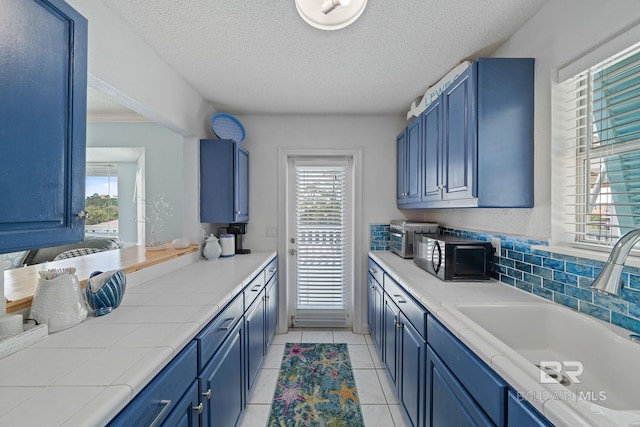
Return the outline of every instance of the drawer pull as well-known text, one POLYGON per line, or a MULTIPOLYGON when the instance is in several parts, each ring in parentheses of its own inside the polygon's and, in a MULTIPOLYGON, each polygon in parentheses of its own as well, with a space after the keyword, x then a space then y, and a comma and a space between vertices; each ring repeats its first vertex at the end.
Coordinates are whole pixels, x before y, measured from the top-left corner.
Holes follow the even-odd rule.
POLYGON ((257 284, 256 286, 255 284, 251 291, 253 292, 257 292, 262 286, 262 284, 257 284))
POLYGON ((373 268, 370 268, 369 271, 370 272, 373 274, 377 274, 377 270, 373 268))
POLYGON ((229 330, 233 324, 235 319, 236 318, 228 318, 225 321, 226 325, 224 324, 218 329, 222 330, 229 330))
POLYGON ((270 274, 271 273, 274 273, 276 271, 276 267, 273 267, 269 269, 270 274))
POLYGON ((158 414, 149 426, 150 427, 155 427, 159 424, 162 419, 164 415, 169 409, 171 406, 172 401, 170 400, 162 400, 159 402, 162 407, 161 411, 158 414))
POLYGON ((392 295, 395 297, 397 302, 400 303, 404 303, 408 302, 401 296, 403 295, 396 294, 392 295))
POLYGON ((203 403, 201 402, 196 406, 191 408, 198 413, 196 414, 201 414, 203 410, 203 403))
POLYGON ((203 393, 202 396, 206 398, 208 400, 210 400, 212 394, 212 390, 210 388, 206 391, 208 392, 203 393))

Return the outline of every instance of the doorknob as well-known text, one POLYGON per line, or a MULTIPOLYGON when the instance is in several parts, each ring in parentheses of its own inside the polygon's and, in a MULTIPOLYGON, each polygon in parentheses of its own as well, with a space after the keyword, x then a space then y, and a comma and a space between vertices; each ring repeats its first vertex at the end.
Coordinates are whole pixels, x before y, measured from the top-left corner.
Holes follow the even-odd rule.
POLYGON ((290 249, 289 253, 291 254, 289 255, 293 255, 291 256, 295 255, 296 252, 295 249, 290 249))

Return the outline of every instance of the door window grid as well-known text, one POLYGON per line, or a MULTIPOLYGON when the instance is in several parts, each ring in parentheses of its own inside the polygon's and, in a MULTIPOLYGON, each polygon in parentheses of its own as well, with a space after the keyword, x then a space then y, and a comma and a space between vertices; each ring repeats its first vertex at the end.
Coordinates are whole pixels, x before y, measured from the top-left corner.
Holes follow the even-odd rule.
POLYGON ((345 309, 345 262, 346 258, 345 191, 346 171, 344 167, 314 167, 296 166, 296 238, 297 254, 296 263, 297 309, 345 309))

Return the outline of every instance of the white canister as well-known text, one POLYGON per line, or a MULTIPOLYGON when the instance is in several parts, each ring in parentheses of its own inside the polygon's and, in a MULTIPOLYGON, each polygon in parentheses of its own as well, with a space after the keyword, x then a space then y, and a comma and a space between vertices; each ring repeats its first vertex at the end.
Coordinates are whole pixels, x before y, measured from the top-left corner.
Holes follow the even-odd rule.
POLYGON ((220 234, 220 243, 222 250, 221 257, 230 257, 235 255, 235 235, 231 234, 220 234))

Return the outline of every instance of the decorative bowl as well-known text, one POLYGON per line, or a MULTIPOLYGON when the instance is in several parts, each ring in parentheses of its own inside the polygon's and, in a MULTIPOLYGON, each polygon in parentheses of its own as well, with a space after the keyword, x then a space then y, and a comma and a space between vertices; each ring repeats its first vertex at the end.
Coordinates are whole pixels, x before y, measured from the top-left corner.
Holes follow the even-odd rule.
POLYGON ((86 289, 87 304, 94 310, 96 316, 101 316, 109 313, 120 305, 126 288, 126 277, 123 270, 113 270, 105 272, 96 271, 91 274, 86 289))

